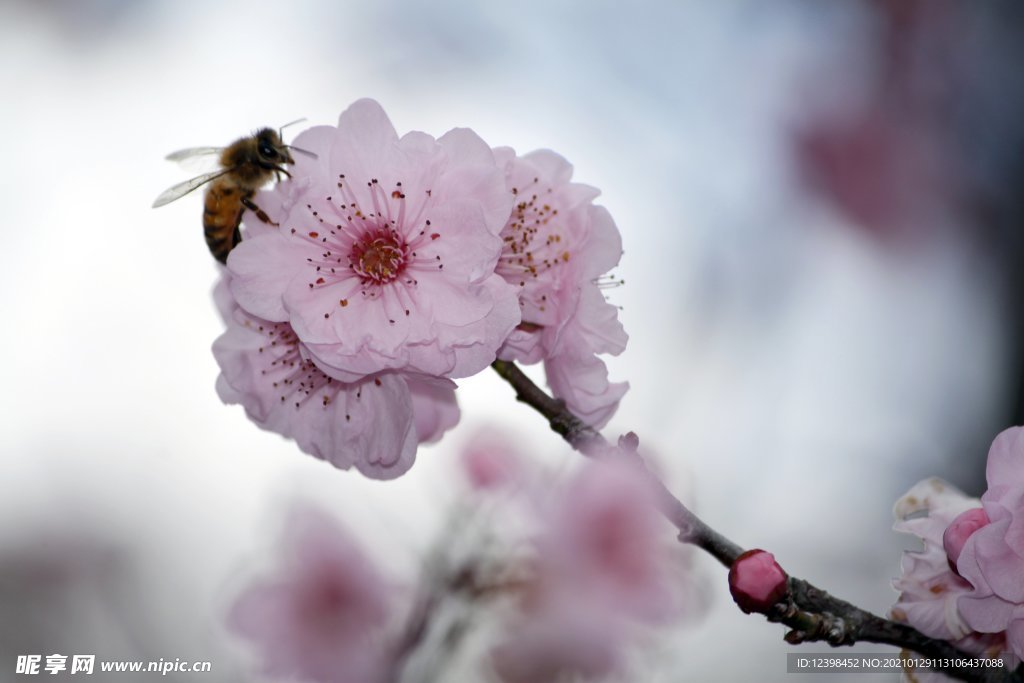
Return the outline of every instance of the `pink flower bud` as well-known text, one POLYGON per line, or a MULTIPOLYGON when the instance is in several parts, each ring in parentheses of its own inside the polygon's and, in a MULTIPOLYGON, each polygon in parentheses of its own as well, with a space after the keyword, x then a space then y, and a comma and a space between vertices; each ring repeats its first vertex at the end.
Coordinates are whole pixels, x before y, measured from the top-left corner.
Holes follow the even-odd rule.
POLYGON ((757 612, 764 613, 788 594, 788 577, 770 552, 759 549, 754 549, 745 552, 735 560, 729 571, 729 587, 734 600, 745 613, 757 612))
POLYGON ((942 540, 944 549, 951 564, 955 567, 966 541, 974 532, 990 523, 988 516, 983 508, 973 508, 963 512, 954 518, 943 534, 942 540))

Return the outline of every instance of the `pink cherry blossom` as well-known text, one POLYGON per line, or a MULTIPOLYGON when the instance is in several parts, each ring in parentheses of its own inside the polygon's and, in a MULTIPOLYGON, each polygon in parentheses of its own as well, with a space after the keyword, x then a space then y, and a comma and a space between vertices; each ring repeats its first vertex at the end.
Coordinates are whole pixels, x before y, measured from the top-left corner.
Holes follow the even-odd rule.
POLYGON ((736 603, 745 612, 765 612, 785 597, 788 591, 788 577, 771 553, 758 549, 743 552, 733 563, 728 576, 730 591, 736 603))
POLYGON ((625 347, 628 338, 618 320, 616 308, 605 300, 600 286, 601 278, 618 263, 622 252, 621 237, 608 211, 592 203, 598 192, 595 188, 571 182, 572 167, 564 158, 545 149, 518 158, 510 148, 500 148, 494 151, 499 162, 505 165, 508 189, 516 203, 501 234, 504 246, 496 271, 518 290, 523 323, 509 336, 499 354, 503 359, 535 363, 543 360, 550 388, 577 415, 599 429, 609 421, 629 384, 609 382, 606 366, 597 354, 619 354, 625 347))
POLYGON ((243 591, 230 610, 227 623, 232 630, 255 645, 266 673, 275 676, 292 676, 315 682, 383 683, 388 651, 383 632, 391 620, 393 588, 347 533, 323 513, 307 506, 292 510, 285 531, 280 565, 273 576, 254 582, 243 591))
POLYGON ((989 523, 978 528, 966 538, 956 564, 958 572, 975 590, 959 599, 958 605, 965 622, 975 630, 987 633, 1005 632, 1009 647, 1017 657, 1024 658, 1024 428, 1014 426, 998 435, 990 448, 986 473, 988 488, 981 498, 981 503, 989 523))
POLYGON ((495 668, 504 681, 562 680, 558 676, 598 677, 621 667, 626 647, 635 642, 640 626, 661 624, 677 611, 660 534, 662 521, 652 503, 652 494, 647 482, 637 469, 620 460, 591 464, 581 471, 542 513, 544 530, 537 542, 536 575, 516 617, 509 624, 505 639, 492 651, 495 668))
POLYGON ((512 201, 490 148, 469 129, 455 129, 438 139, 413 131, 400 138, 380 106, 372 100, 360 100, 342 113, 337 127, 319 126, 298 135, 293 144, 318 155, 315 160, 298 155, 291 179, 260 195, 277 194, 266 209, 281 229, 255 228, 230 255, 231 289, 247 313, 270 322, 289 324, 310 358, 333 378, 352 383, 387 370, 452 378, 473 375, 493 361, 499 346, 521 320, 514 288, 493 272, 503 244, 498 235, 508 218, 512 201))
POLYGON ((342 382, 321 371, 287 323, 262 320, 235 306, 226 286, 220 286, 216 295, 228 328, 214 343, 213 353, 222 371, 216 386, 223 402, 243 404, 247 414, 258 426, 295 440, 302 450, 341 469, 354 467, 366 476, 377 479, 390 479, 405 473, 413 463, 418 443, 435 440, 459 420, 453 385, 449 380, 405 376, 394 372, 381 373, 353 383, 342 382))
POLYGON ((956 600, 971 591, 971 586, 951 569, 943 543, 943 534, 951 522, 961 513, 977 505, 977 499, 970 498, 948 483, 934 477, 918 483, 896 502, 893 512, 897 520, 894 530, 915 535, 923 541, 923 549, 903 552, 901 576, 892 584, 899 592, 899 598, 891 610, 892 618, 911 625, 930 637, 953 641, 967 637, 973 630, 961 619, 956 600))
MULTIPOLYGON (((943 543, 943 535, 952 522, 965 512, 974 509, 980 501, 964 494, 946 482, 935 477, 918 483, 895 503, 894 512, 897 522, 893 529, 917 536, 923 543, 923 549, 903 552, 902 575, 892 584, 899 592, 899 597, 890 614, 894 620, 910 624, 929 637, 951 641, 954 646, 966 652, 990 658, 1001 657, 1010 669, 1020 661, 1009 649, 1005 632, 984 633, 972 629, 958 609, 958 602, 973 591, 971 585, 953 570, 943 543)), ((945 676, 930 670, 912 670, 913 680, 928 681, 948 680, 945 676)))

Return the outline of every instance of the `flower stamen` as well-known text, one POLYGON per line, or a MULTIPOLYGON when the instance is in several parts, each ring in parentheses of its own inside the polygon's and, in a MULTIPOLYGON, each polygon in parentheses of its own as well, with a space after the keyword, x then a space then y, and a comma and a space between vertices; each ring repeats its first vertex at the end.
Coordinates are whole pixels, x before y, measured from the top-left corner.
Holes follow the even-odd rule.
POLYGON ((404 270, 407 263, 407 245, 395 230, 381 227, 368 231, 352 245, 349 257, 349 261, 353 270, 361 279, 364 284, 386 284, 398 278, 404 270))

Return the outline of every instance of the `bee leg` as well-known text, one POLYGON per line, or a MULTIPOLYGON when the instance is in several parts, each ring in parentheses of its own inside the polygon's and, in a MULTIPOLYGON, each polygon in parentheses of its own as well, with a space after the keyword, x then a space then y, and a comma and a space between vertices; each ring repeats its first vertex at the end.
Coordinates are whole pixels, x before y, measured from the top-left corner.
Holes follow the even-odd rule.
POLYGON ((268 215, 249 198, 247 197, 243 197, 240 202, 248 209, 254 213, 263 222, 279 228, 279 224, 271 220, 268 215))

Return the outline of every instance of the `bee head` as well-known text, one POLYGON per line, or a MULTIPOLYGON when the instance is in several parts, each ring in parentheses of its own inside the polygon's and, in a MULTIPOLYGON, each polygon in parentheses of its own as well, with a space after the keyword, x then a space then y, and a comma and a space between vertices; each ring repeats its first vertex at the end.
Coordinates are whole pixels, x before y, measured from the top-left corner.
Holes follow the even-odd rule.
POLYGON ((278 133, 271 128, 264 128, 255 133, 256 147, 260 165, 265 168, 277 168, 284 163, 292 164, 294 162, 287 148, 283 143, 278 133))

